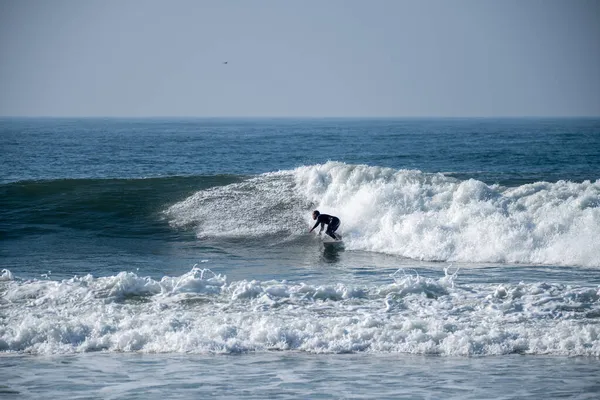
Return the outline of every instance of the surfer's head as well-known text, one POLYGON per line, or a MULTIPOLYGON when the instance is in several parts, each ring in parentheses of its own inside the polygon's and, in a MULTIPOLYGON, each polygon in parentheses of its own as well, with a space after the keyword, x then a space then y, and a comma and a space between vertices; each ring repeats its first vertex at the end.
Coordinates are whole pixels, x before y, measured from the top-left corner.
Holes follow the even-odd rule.
POLYGON ((320 214, 321 213, 317 210, 315 210, 314 212, 313 210, 312 216, 314 220, 316 220, 320 214))

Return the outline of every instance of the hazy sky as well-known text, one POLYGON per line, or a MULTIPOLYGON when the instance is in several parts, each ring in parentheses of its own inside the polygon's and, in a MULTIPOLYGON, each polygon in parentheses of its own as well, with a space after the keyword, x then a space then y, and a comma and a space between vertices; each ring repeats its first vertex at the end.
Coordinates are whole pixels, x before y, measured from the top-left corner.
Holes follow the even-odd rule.
POLYGON ((60 1, 0 0, 0 115, 25 116, 461 116, 600 116, 600 1, 566 0, 471 0, 426 1, 378 0, 263 1, 259 0, 171 1, 60 1))

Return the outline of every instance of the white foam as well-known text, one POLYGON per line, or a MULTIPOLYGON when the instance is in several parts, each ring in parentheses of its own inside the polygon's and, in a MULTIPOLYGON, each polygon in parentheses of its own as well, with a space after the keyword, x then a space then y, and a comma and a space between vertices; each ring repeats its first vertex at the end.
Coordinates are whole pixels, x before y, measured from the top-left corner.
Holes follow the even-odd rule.
POLYGON ((421 172, 330 162, 325 164, 300 168, 294 171, 297 192, 321 210, 340 216, 347 249, 357 249, 390 253, 421 260, 477 262, 500 262, 600 266, 600 247, 597 242, 600 235, 600 181, 577 183, 561 181, 555 183, 539 182, 514 188, 505 188, 473 180, 461 181, 438 174, 426 174, 421 172))
POLYGON ((409 271, 397 271, 386 284, 358 286, 341 283, 312 285, 300 282, 244 280, 228 283, 225 277, 202 269, 194 268, 184 275, 156 280, 130 273, 98 278, 89 276, 60 281, 36 280, 29 281, 11 280, 2 283, 3 309, 0 327, 0 351, 57 354, 92 351, 182 353, 229 353, 273 350, 336 353, 355 352, 432 354, 468 356, 518 353, 600 357, 600 326, 595 322, 600 314, 600 287, 537 283, 460 285, 460 275, 447 273, 438 279, 425 278, 409 271))
POLYGON ((220 236, 257 237, 267 234, 298 236, 306 234, 306 228, 312 224, 311 210, 317 208, 322 212, 334 214, 341 218, 346 250, 360 250, 391 253, 414 259, 434 261, 495 262, 600 266, 600 181, 576 183, 564 181, 554 183, 540 182, 509 188, 486 184, 472 179, 462 181, 439 174, 429 174, 416 171, 329 162, 325 164, 301 167, 294 170, 260 175, 245 182, 201 191, 165 211, 173 227, 194 227, 200 237, 220 236))
POLYGON ((0 281, 5 281, 14 280, 13 275, 10 270, 6 269, 2 269, 2 273, 0 276, 0 281))

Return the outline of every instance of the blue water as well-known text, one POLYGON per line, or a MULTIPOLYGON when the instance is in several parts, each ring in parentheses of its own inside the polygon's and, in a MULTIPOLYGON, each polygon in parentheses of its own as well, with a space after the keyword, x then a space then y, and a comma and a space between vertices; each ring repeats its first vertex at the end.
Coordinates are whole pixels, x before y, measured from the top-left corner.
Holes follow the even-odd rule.
POLYGON ((266 398, 521 398, 558 397, 593 398, 599 388, 600 324, 600 119, 193 119, 4 119, 0 119, 0 365, 8 378, 0 387, 0 395, 11 397, 154 398, 243 397, 266 398), (319 236, 309 233, 313 208, 341 217, 344 246, 324 247, 319 236))
POLYGON ((137 120, 93 119, 2 119, 1 124, 3 153, 1 182, 74 178, 135 178, 234 174, 239 175, 257 174, 323 163, 329 160, 400 169, 416 169, 426 172, 446 172, 491 183, 597 179, 600 142, 597 119, 460 119, 350 120, 332 119, 302 120, 280 119, 137 120))

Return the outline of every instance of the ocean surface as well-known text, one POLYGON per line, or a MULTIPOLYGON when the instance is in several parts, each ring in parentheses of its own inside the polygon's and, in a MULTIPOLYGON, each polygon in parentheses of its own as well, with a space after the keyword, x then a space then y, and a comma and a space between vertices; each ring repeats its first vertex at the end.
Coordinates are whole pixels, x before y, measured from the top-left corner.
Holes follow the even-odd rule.
POLYGON ((600 119, 95 119, 1 118, 0 131, 0 398, 115 399, 211 398, 336 399, 484 399, 597 398, 600 391, 600 119), (325 246, 316 231, 311 233, 313 209, 340 217, 343 246, 325 246))

